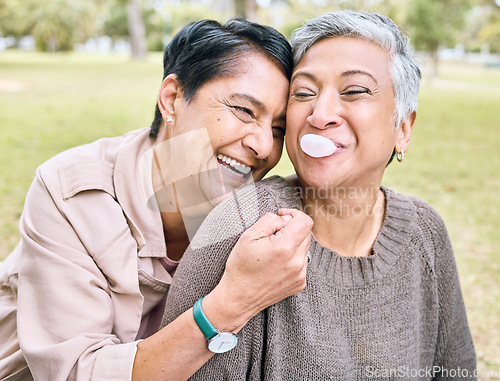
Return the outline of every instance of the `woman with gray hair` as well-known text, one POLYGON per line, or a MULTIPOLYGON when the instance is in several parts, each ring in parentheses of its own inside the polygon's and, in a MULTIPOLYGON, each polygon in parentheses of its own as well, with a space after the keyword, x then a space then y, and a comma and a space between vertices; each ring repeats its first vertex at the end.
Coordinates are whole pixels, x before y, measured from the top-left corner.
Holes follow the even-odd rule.
POLYGON ((292 40, 295 58, 287 114, 286 148, 297 175, 288 179, 272 177, 240 191, 235 198, 221 203, 206 219, 179 266, 168 296, 164 325, 209 293, 223 273, 226 260, 243 227, 249 228, 262 214, 284 208, 301 209, 313 219, 306 288, 300 293, 287 298, 256 315, 238 334, 240 342, 232 351, 214 357, 194 375, 192 379, 311 380, 417 379, 475 379, 476 361, 452 248, 442 219, 430 205, 416 198, 399 194, 381 184, 386 165, 396 156, 401 163, 409 145, 416 114, 420 71, 410 52, 409 41, 389 18, 373 13, 341 11, 325 14, 309 21, 294 33, 292 40))

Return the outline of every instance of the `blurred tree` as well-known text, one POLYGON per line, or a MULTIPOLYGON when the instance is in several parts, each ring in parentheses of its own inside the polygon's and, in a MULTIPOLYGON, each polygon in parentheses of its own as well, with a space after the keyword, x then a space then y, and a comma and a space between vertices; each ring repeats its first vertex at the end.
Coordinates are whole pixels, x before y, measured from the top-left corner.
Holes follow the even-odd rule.
POLYGON ((335 11, 341 9, 351 9, 359 11, 375 11, 390 16, 397 24, 404 24, 406 17, 406 11, 408 4, 411 0, 263 0, 259 3, 267 5, 259 7, 259 21, 269 25, 273 25, 284 34, 287 38, 291 37, 292 32, 303 24, 305 20, 312 18, 326 12, 335 11))
POLYGON ((496 53, 500 52, 500 0, 495 2, 491 1, 487 2, 483 8, 487 14, 487 18, 478 33, 478 37, 481 42, 488 44, 491 51, 496 53))
POLYGON ((225 0, 223 1, 212 1, 211 3, 205 2, 185 1, 171 2, 156 10, 156 16, 160 15, 160 18, 156 17, 152 18, 150 25, 155 34, 162 32, 163 39, 162 40, 163 45, 167 44, 170 40, 182 27, 191 22, 203 19, 210 19, 217 20, 223 23, 229 18, 234 16, 232 2, 225 0))
POLYGON ((28 19, 31 23, 30 31, 34 38, 38 47, 49 52, 72 50, 75 42, 82 41, 91 34, 93 27, 92 18, 84 4, 80 4, 67 0, 57 0, 53 1, 48 1, 42 5, 36 1, 29 4, 30 9, 28 13, 32 20, 28 19))
POLYGON ((24 31, 20 27, 17 16, 16 11, 16 5, 18 5, 15 0, 0 0, 0 35, 8 35, 16 37, 22 36, 24 31))
POLYGON ((142 14, 141 5, 141 0, 128 0, 127 9, 127 16, 130 40, 132 58, 135 60, 144 60, 147 55, 147 48, 145 28, 142 14))
POLYGON ((52 52, 71 50, 76 42, 84 41, 94 33, 98 27, 96 20, 101 8, 97 0, 0 0, 2 3, 1 20, 3 34, 19 37, 30 34, 34 37, 38 49, 52 52))
POLYGON ((146 32, 146 36, 147 44, 148 51, 163 51, 164 36, 170 34, 172 29, 171 25, 164 20, 162 13, 155 9, 150 7, 143 7, 143 14, 146 32))
POLYGON ((452 44, 456 41, 455 38, 458 31, 464 26, 466 13, 471 7, 470 0, 413 0, 408 8, 408 13, 407 20, 411 34, 411 38, 415 48, 429 52, 434 65, 434 75, 438 70, 438 50, 441 45, 452 44))
POLYGON ((212 18, 222 22, 233 16, 245 17, 277 28, 288 37, 294 29, 302 25, 305 19, 333 10, 347 8, 358 10, 378 11, 391 17, 397 24, 406 26, 417 49, 429 51, 436 58, 439 45, 452 44, 457 40, 477 50, 487 42, 494 52, 500 50, 500 8, 496 4, 499 0, 257 0, 138 0, 0 0, 0 35, 20 37, 29 34, 34 35, 38 48, 51 51, 71 49, 75 43, 92 36, 105 34, 115 38, 130 38, 134 57, 143 58, 147 49, 160 50, 173 34, 188 22, 204 18, 212 18), (468 14, 469 23, 462 29, 464 16, 471 3, 476 4, 468 14), (477 8, 482 8, 479 18, 477 8), (462 33, 458 38, 460 29, 462 33))
POLYGON ((111 4, 105 16, 102 28, 102 33, 114 39, 119 39, 121 38, 126 39, 129 35, 127 17, 127 13, 125 3, 121 4, 116 2, 111 4))
POLYGON ((387 0, 383 1, 379 1, 375 4, 368 10, 375 11, 385 15, 391 18, 397 25, 402 26, 406 24, 407 14, 407 10, 409 5, 412 0, 387 0))
POLYGON ((9 8, 7 2, 7 0, 0 0, 0 34, 6 33, 5 32, 6 26, 5 24, 8 19, 9 12, 9 8))
POLYGON ((144 60, 147 55, 147 49, 146 32, 143 14, 143 5, 141 0, 111 0, 107 16, 103 26, 104 33, 115 38, 120 37, 129 39, 131 50, 131 56, 133 60, 144 60))
POLYGON ((257 20, 257 15, 258 5, 256 0, 234 0, 234 13, 236 17, 241 17, 256 22, 257 20))
MULTIPOLYGON (((168 24, 163 19, 161 12, 143 3, 141 13, 144 25, 147 50, 161 51, 163 48, 163 33, 169 34, 171 30, 168 24)), ((103 23, 102 29, 102 33, 110 37, 114 40, 119 39, 129 39, 130 34, 129 31, 128 16, 126 2, 113 1, 109 8, 103 23)))

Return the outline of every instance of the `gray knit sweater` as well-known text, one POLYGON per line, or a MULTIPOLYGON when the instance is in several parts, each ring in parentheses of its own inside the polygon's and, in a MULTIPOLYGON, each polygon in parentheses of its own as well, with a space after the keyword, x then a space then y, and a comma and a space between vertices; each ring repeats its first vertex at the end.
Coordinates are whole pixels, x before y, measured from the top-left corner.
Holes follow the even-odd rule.
MULTIPOLYGON (((239 344, 232 351, 215 356, 193 376, 193 380, 373 380, 436 380, 478 379, 472 375, 476 368, 475 353, 468 325, 454 257, 445 226, 437 213, 423 201, 398 194, 386 188, 382 188, 386 198, 385 220, 369 257, 344 257, 322 246, 313 238, 310 246, 311 262, 308 267, 307 286, 303 292, 285 299, 258 314, 239 333, 239 344)), ((168 295, 163 325, 167 324, 192 306, 198 298, 210 292, 220 280, 226 260, 241 233, 267 211, 275 212, 280 208, 300 208, 295 190, 283 178, 273 177, 242 190, 235 197, 221 203, 205 220, 179 265, 168 295)))

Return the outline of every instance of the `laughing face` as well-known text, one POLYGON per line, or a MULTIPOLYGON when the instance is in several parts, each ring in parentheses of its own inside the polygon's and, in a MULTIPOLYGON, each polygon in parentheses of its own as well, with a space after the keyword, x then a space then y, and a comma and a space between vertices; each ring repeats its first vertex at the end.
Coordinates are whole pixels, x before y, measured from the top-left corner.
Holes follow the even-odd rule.
POLYGON ((285 115, 289 83, 286 77, 276 64, 260 53, 249 53, 239 58, 236 74, 226 77, 218 77, 202 85, 190 101, 185 99, 175 75, 168 76, 163 83, 158 102, 160 110, 167 122, 160 132, 157 147, 165 147, 157 151, 156 163, 160 170, 163 184, 175 184, 174 196, 179 204, 179 198, 189 194, 189 199, 183 206, 192 206, 208 201, 213 205, 219 202, 229 193, 249 182, 259 180, 272 168, 276 165, 281 156, 285 127, 285 115))
POLYGON ((409 140, 409 132, 415 116, 397 127, 394 119, 395 99, 390 70, 391 57, 383 48, 371 42, 351 37, 334 37, 324 39, 314 44, 305 54, 294 70, 290 87, 290 95, 287 113, 287 150, 301 183, 313 187, 329 187, 375 186, 380 183, 387 163, 394 149, 405 151, 409 140), (319 157, 308 155, 300 146, 301 138, 308 134, 314 134, 329 139, 336 147, 331 155, 319 157))

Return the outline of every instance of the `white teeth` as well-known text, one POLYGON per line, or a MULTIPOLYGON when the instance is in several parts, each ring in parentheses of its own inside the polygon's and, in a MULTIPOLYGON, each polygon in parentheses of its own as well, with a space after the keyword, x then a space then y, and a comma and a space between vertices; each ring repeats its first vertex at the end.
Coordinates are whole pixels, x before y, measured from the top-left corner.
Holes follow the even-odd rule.
POLYGON ((243 164, 238 162, 234 159, 233 159, 221 154, 217 154, 217 159, 227 164, 233 168, 237 171, 244 174, 248 174, 251 170, 251 167, 249 167, 243 164))

